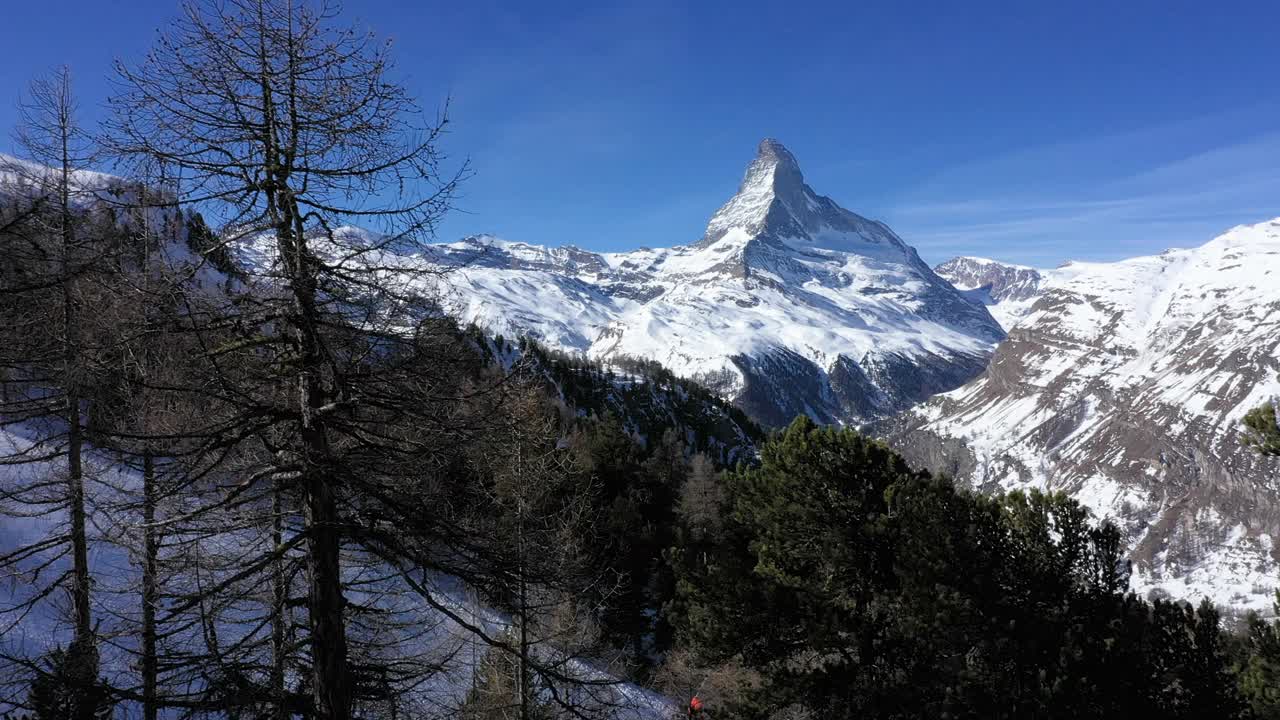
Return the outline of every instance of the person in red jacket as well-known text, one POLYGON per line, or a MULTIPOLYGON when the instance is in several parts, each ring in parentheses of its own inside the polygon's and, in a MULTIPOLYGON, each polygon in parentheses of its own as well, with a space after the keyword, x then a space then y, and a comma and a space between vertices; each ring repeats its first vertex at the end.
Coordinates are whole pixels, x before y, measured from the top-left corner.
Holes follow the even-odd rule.
POLYGON ((687 715, 688 718, 704 718, 703 703, 700 698, 695 695, 690 699, 687 715))

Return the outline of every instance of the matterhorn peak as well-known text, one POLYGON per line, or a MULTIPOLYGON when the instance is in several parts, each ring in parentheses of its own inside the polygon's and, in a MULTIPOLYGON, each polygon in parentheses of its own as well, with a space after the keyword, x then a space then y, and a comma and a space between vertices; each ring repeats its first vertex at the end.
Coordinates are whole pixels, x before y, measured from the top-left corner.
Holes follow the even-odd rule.
POLYGON ((805 185, 797 160, 791 152, 775 138, 765 138, 759 143, 756 155, 748 166, 737 192, 710 220, 702 244, 714 243, 734 228, 740 228, 751 236, 756 236, 765 230, 771 214, 776 215, 781 204, 803 197, 806 192, 812 193, 805 185))
POLYGON ((513 245, 489 262, 477 262, 465 247, 455 253, 466 308, 458 317, 505 335, 528 335, 562 351, 598 357, 643 357, 657 360, 678 375, 704 379, 769 423, 784 424, 800 413, 825 422, 858 423, 884 417, 933 393, 949 390, 979 374, 1003 331, 986 310, 940 278, 886 225, 854 214, 806 185, 794 155, 776 139, 765 139, 753 147, 738 191, 712 216, 702 243, 622 253, 596 254, 559 248, 542 252, 513 245))
POLYGON ((794 161, 794 158, 781 142, 774 138, 768 137, 762 139, 758 146, 757 155, 762 156, 770 155, 775 156, 784 156, 790 158, 794 161))
POLYGON ((780 196, 793 195, 803 192, 805 186, 803 176, 796 158, 782 143, 772 138, 765 138, 759 143, 756 155, 748 167, 738 191, 738 195, 749 195, 760 197, 769 193, 780 196))
POLYGON ((752 174, 753 170, 769 173, 771 180, 776 184, 780 182, 794 181, 803 185, 803 178, 796 158, 782 143, 772 138, 765 138, 759 144, 756 157, 748 171, 748 179, 752 174))
POLYGON ((756 154, 748 166, 737 193, 714 214, 698 247, 704 247, 730 238, 734 245, 745 245, 757 240, 772 245, 784 239, 803 240, 812 244, 821 236, 851 236, 872 237, 905 251, 905 246, 885 227, 842 208, 831 199, 819 194, 806 184, 795 156, 777 139, 765 138, 759 143, 756 154))

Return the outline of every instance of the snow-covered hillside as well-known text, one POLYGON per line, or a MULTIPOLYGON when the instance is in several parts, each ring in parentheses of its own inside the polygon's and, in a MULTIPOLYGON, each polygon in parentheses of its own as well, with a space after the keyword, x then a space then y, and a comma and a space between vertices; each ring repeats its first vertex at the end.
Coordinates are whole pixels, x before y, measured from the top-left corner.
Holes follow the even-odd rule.
MULTIPOLYGON (((167 584, 157 612, 162 628, 161 651, 178 660, 160 667, 160 692, 175 703, 200 702, 211 676, 226 658, 250 656, 261 646, 264 625, 252 606, 263 575, 248 571, 258 550, 272 542, 266 527, 244 522, 243 506, 214 533, 188 531, 178 519, 219 512, 192 485, 163 499, 157 513, 166 517, 159 552, 167 584), (175 608, 199 586, 216 599, 199 606, 200 622, 192 622, 175 608), (201 558, 194 573, 186 563, 188 551, 201 558), (227 655, 203 662, 218 644, 227 655), (235 595, 232 609, 218 604, 235 595)), ((0 432, 0 552, 5 565, 0 581, 0 651, 10 669, 38 662, 55 648, 67 648, 73 633, 68 593, 70 566, 67 512, 55 486, 66 480, 65 432, 51 419, 18 421, 7 415, 0 432)), ((474 686, 488 648, 478 634, 500 639, 514 627, 510 617, 484 604, 483 598, 456 577, 423 573, 411 590, 392 571, 369 574, 351 557, 342 564, 350 576, 344 593, 377 608, 389 620, 377 644, 407 668, 423 660, 432 668, 401 698, 414 718, 450 717, 474 686), (391 627, 414 629, 393 639, 391 627)), ((84 463, 92 611, 104 681, 136 694, 117 703, 115 717, 140 717, 139 686, 142 495, 140 473, 115 453, 86 447, 84 463)), ((169 206, 104 210, 112 202, 135 201, 143 186, 114 176, 79 170, 72 179, 72 200, 77 212, 108 218, 121 237, 132 240, 143 222, 170 231, 146 254, 158 272, 186 284, 188 294, 225 302, 229 288, 248 294, 244 283, 271 283, 271 246, 260 236, 240 249, 240 260, 253 261, 245 275, 225 276, 192 246, 190 215, 169 206)), ((677 713, 675 701, 628 681, 611 656, 586 656, 539 639, 532 651, 566 680, 561 698, 576 704, 584 715, 627 720, 666 720, 677 713)), ((620 378, 606 399, 625 421, 638 424, 636 417, 621 412, 634 397, 653 416, 685 431, 690 420, 716 426, 726 440, 705 437, 709 449, 731 459, 751 450, 751 437, 721 407, 673 386, 649 389, 640 378, 620 378)), ((0 155, 0 199, 30 204, 48 193, 53 170, 0 155)), ((15 709, 8 700, 27 697, 31 675, 11 673, 0 679, 0 718, 15 709)), ((24 386, 10 378, 5 390, 24 386)))
POLYGON ((979 373, 1003 332, 985 309, 972 303, 936 274, 888 226, 851 213, 806 186, 794 156, 777 141, 764 140, 737 193, 713 215, 701 240, 691 245, 620 253, 594 253, 572 247, 545 248, 480 236, 439 247, 434 260, 453 269, 444 302, 459 317, 505 335, 529 335, 550 347, 597 358, 636 356, 657 360, 679 375, 695 378, 738 402, 766 423, 785 423, 801 412, 827 422, 861 422, 899 411, 935 393, 954 388, 979 373))
POLYGON ((1021 265, 1015 265, 985 258, 961 256, 934 267, 938 275, 950 282, 972 300, 985 306, 1007 333, 1030 309, 1046 281, 1054 277, 1058 270, 1043 270, 1021 265))
MULTIPOLYGON (((51 192, 58 177, 58 170, 0 153, 0 197, 14 197, 28 200, 51 192)), ((83 207, 90 205, 102 198, 127 192, 131 184, 119 177, 89 170, 74 170, 70 175, 70 200, 74 206, 83 207)))
POLYGON ((1009 302, 1010 331, 980 378, 930 401, 902 420, 894 434, 897 445, 915 460, 958 475, 983 488, 1047 487, 1066 491, 1125 528, 1132 543, 1137 589, 1162 589, 1180 598, 1207 595, 1230 607, 1268 608, 1280 579, 1276 542, 1280 537, 1280 467, 1240 447, 1239 422, 1245 411, 1280 393, 1280 220, 1235 228, 1201 247, 1111 263, 1073 263, 1039 274, 1032 289, 1000 298, 998 278, 1015 278, 1017 267, 970 263, 967 282, 960 263, 944 270, 966 285, 986 287, 995 307, 1009 302))
MULTIPOLYGON (((350 568, 353 578, 348 594, 377 605, 389 616, 419 630, 394 645, 395 651, 416 659, 429 658, 435 671, 402 700, 422 718, 451 717, 473 686, 487 647, 476 634, 499 639, 513 627, 511 618, 480 603, 475 592, 455 578, 439 574, 420 577, 419 588, 431 590, 432 604, 408 600, 402 588, 397 592, 394 572, 376 581, 350 568)), ((140 559, 136 555, 142 523, 137 500, 141 478, 111 455, 90 449, 85 460, 86 499, 90 512, 90 563, 94 571, 93 606, 96 633, 110 641, 100 643, 102 676, 116 688, 138 687, 140 559)), ((38 658, 58 647, 67 647, 71 634, 68 604, 59 592, 43 599, 39 593, 71 564, 60 543, 9 560, 29 574, 8 576, 0 588, 0 651, 8 658, 38 658), (34 584, 18 581, 33 576, 42 580, 34 584), (30 612, 22 604, 33 603, 30 612)), ((589 716, 619 720, 665 720, 675 716, 677 703, 655 692, 617 678, 586 658, 560 652, 553 644, 543 642, 533 650, 563 675, 583 682, 561 689, 589 716)), ((243 526, 230 536, 167 538, 160 552, 172 566, 176 547, 199 543, 205 560, 195 580, 177 576, 168 578, 175 588, 187 582, 218 584, 220 570, 229 576, 244 570, 237 545, 254 546, 270 540, 243 526), (212 559, 225 557, 230 563, 224 566, 212 559)), ((20 510, 0 521, 0 557, 38 544, 64 530, 66 514, 41 502, 24 517, 20 510)), ((56 459, 0 466, 0 489, 26 484, 33 477, 58 477, 63 471, 56 459)), ((173 621, 166 632, 163 645, 177 656, 182 648, 201 652, 210 641, 200 623, 173 621)), ((198 693, 208 678, 176 661, 173 669, 161 669, 161 690, 182 698, 184 692, 198 693)), ((44 435, 20 424, 0 428, 0 456, 11 458, 34 454, 33 438, 44 435)), ((244 651, 235 645, 263 630, 255 618, 248 621, 218 621, 217 632, 230 652, 244 651)), ((141 717, 141 709, 133 701, 122 701, 115 717, 141 717)), ((24 691, 26 678, 5 677, 0 689, 24 691)), ((11 513, 30 495, 47 495, 47 490, 9 499, 11 513)), ((12 710, 0 696, 0 718, 12 710)), ((185 497, 183 506, 189 510, 200 501, 185 497)))

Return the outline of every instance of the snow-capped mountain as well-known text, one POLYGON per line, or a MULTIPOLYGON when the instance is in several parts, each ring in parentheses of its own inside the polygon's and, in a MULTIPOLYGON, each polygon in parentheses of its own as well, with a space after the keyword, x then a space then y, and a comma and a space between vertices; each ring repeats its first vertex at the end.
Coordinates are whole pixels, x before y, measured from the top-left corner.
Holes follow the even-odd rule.
POLYGON ((968 297, 985 306, 1006 332, 1027 313, 1039 294, 1046 277, 1051 276, 1054 272, 977 257, 956 257, 933 268, 937 274, 950 282, 968 297))
POLYGON ((861 422, 897 412, 938 392, 955 388, 979 373, 1004 332, 983 306, 974 304, 926 265, 914 250, 885 225, 851 213, 806 185, 795 157, 776 140, 763 140, 736 194, 713 215, 701 239, 688 246, 600 254, 571 247, 545 248, 480 236, 437 248, 434 260, 452 268, 445 303, 458 316, 500 334, 528 335, 551 347, 596 358, 631 356, 655 359, 679 375, 694 378, 733 399, 763 422, 781 424, 803 413, 825 422, 861 422))
MULTIPOLYGON (((0 196, 28 200, 50 192, 50 187, 59 177, 58 170, 8 155, 0 152, 0 196)), ((69 186, 72 203, 78 207, 82 207, 110 194, 118 195, 128 191, 135 185, 119 177, 90 170, 73 170, 69 177, 69 186)))
POLYGON ((1240 447, 1239 426, 1243 413, 1280 393, 1280 219, 1236 228, 1200 247, 1112 263, 1072 263, 1033 275, 1034 270, 966 259, 949 262, 941 269, 962 285, 984 287, 995 309, 1008 302, 1014 321, 984 373, 961 388, 934 398, 895 422, 889 436, 912 461, 949 472, 986 490, 1033 486, 1064 490, 1125 529, 1132 544, 1136 589, 1160 589, 1178 597, 1208 595, 1227 607, 1269 609, 1280 573, 1280 465, 1240 447))

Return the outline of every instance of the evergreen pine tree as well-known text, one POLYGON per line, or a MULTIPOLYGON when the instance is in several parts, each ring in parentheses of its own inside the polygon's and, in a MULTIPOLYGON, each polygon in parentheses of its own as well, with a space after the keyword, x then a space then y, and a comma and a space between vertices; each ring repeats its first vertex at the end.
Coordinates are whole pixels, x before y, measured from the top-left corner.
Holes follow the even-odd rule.
POLYGON ((1280 414, 1275 403, 1267 403, 1248 412, 1242 420, 1245 427, 1245 441, 1247 445, 1261 454, 1271 456, 1280 456, 1280 414))
MULTIPOLYGON (((1241 698, 1254 719, 1263 720, 1280 720, 1280 620, 1265 621, 1255 613, 1250 613, 1246 619, 1246 630, 1241 641, 1242 646, 1234 669, 1241 698)), ((1280 591, 1277 591, 1274 609, 1280 615, 1280 591)))
POLYGON ((65 651, 58 647, 46 657, 32 684, 27 703, 30 714, 23 716, 23 720, 66 720, 70 718, 88 718, 92 720, 105 720, 111 716, 114 705, 106 685, 89 673, 97 671, 97 659, 84 657, 81 650, 74 648, 65 651))

